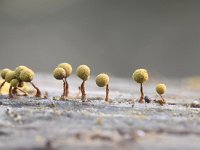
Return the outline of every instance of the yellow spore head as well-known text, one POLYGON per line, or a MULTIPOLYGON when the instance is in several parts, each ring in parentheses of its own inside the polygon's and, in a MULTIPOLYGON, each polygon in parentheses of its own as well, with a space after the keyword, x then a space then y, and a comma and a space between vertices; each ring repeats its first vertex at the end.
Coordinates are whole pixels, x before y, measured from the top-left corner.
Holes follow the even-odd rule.
POLYGON ((19 78, 20 78, 20 81, 29 82, 31 82, 32 81, 34 76, 34 72, 30 69, 23 69, 25 70, 21 71, 19 78))
POLYGON ((106 86, 109 82, 109 76, 107 74, 101 73, 103 74, 99 74, 96 78, 96 82, 97 86, 102 87, 106 86))
POLYGON ((81 65, 77 68, 76 72, 78 77, 82 79, 84 81, 88 80, 90 76, 90 68, 86 65, 81 65))
POLYGON ((66 73, 66 77, 70 76, 72 72, 72 66, 68 63, 62 63, 58 65, 59 68, 63 68, 64 69, 66 73))
POLYGON ((15 68, 15 77, 18 79, 20 79, 20 74, 23 70, 30 69, 28 67, 24 66, 19 66, 15 68))
POLYGON ((53 72, 53 76, 58 80, 61 80, 66 77, 66 71, 62 68, 58 67, 56 68, 55 68, 53 72))
POLYGON ((138 83, 143 83, 148 80, 148 73, 146 69, 138 69, 136 70, 135 70, 132 76, 133 79, 138 83))
POLYGON ((18 87, 19 83, 20 82, 16 79, 12 79, 10 82, 10 85, 13 87, 18 87))
POLYGON ((10 69, 6 68, 1 71, 1 75, 2 79, 5 79, 6 74, 10 71, 12 71, 10 69))
POLYGON ((161 95, 165 93, 167 89, 165 84, 158 84, 156 87, 156 92, 161 95))
POLYGON ((6 82, 11 83, 9 82, 13 79, 15 79, 15 71, 9 71, 6 73, 5 80, 6 82))

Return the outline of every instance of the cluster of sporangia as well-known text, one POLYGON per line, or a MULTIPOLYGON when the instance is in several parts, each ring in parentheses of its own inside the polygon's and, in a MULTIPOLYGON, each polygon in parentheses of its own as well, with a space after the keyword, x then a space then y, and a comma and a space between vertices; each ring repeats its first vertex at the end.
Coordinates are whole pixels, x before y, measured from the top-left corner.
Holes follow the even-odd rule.
POLYGON ((24 85, 25 81, 26 83, 30 83, 36 90, 36 92, 35 96, 37 97, 41 97, 41 93, 39 89, 39 88, 36 87, 32 81, 34 76, 34 72, 29 68, 25 66, 18 66, 15 70, 11 70, 7 68, 3 69, 1 72, 1 76, 3 80, 4 80, 0 86, 0 92, 1 94, 1 89, 7 81, 7 83, 10 83, 9 92, 9 97, 12 98, 15 96, 28 96, 28 93, 21 89, 24 85), (21 95, 17 92, 19 91, 23 93, 23 95, 21 95))
MULTIPOLYGON (((69 87, 67 81, 67 77, 69 77, 70 76, 72 72, 72 68, 70 64, 66 63, 62 63, 58 65, 53 72, 53 76, 57 79, 59 80, 63 80, 63 93, 61 97, 64 98, 64 97, 68 97, 69 89, 69 87)), ((85 101, 86 99, 85 84, 86 80, 88 80, 90 76, 90 68, 86 65, 81 65, 77 68, 76 72, 77 76, 81 79, 84 80, 79 88, 81 92, 82 96, 81 97, 82 101, 85 101)), ((147 70, 143 69, 139 69, 135 70, 132 76, 132 77, 136 82, 140 84, 140 88, 141 96, 139 100, 139 103, 144 103, 145 101, 143 89, 143 83, 148 80, 148 74, 147 70)), ((109 101, 109 76, 103 72, 96 77, 96 82, 97 86, 101 87, 105 87, 106 85, 106 94, 105 101, 109 101)), ((158 84, 156 87, 156 92, 160 95, 161 99, 159 102, 162 105, 166 103, 167 102, 163 99, 162 94, 164 94, 166 90, 166 88, 165 84, 158 84)))
MULTIPOLYGON (((144 103, 145 101, 143 89, 143 83, 145 82, 149 79, 147 70, 143 69, 138 69, 134 71, 132 77, 136 82, 140 84, 140 89, 141 95, 139 101, 139 103, 144 103)), ((161 99, 162 100, 157 101, 161 104, 160 105, 166 104, 166 102, 162 96, 166 91, 166 89, 167 89, 165 84, 158 84, 156 87, 156 92, 160 95, 161 99)))
MULTIPOLYGON (((63 80, 63 93, 61 97, 62 98, 68 97, 69 89, 69 87, 67 81, 67 77, 69 77, 70 76, 72 72, 72 68, 70 64, 66 63, 61 63, 55 68, 53 72, 53 76, 58 80, 63 80)), ((89 78, 90 76, 90 68, 86 65, 81 65, 77 68, 76 72, 77 76, 82 80, 82 83, 79 88, 81 92, 81 100, 84 101, 86 100, 85 83, 89 78)), ((109 76, 106 74, 99 74, 96 78, 96 83, 99 87, 103 87, 106 86, 106 96, 105 101, 108 101, 109 99, 109 85, 108 87, 109 80, 109 76)))
MULTIPOLYGON (((1 71, 1 76, 4 81, 0 86, 0 91, 1 93, 1 89, 5 83, 6 82, 10 83, 9 93, 9 97, 13 99, 14 95, 19 95, 18 90, 24 93, 24 97, 25 96, 29 95, 24 91, 20 88, 24 86, 24 82, 27 82, 31 84, 36 90, 36 97, 41 97, 41 93, 39 89, 34 85, 32 81, 34 76, 34 72, 29 68, 25 66, 19 66, 13 71, 9 69, 6 68, 1 71)), ((66 63, 61 63, 55 68, 53 72, 53 76, 58 80, 62 80, 63 82, 63 93, 61 96, 62 100, 63 99, 67 98, 69 94, 69 86, 67 80, 67 79, 72 73, 72 67, 70 64, 66 63)), ((79 88, 81 93, 81 100, 84 101, 86 100, 85 83, 89 78, 90 76, 90 68, 86 65, 79 65, 76 71, 77 76, 82 80, 82 82, 79 88)), ((145 99, 143 89, 143 83, 147 81, 149 79, 147 70, 143 69, 138 69, 133 72, 132 78, 136 81, 136 82, 140 84, 140 89, 141 95, 138 103, 142 103, 147 102, 149 101, 145 99)), ((106 85, 106 92, 105 101, 109 101, 109 76, 104 73, 100 73, 96 78, 96 82, 97 86, 101 87, 105 87, 106 85)), ((166 88, 165 84, 158 84, 156 87, 156 92, 160 95, 161 99, 161 100, 157 101, 162 105, 166 103, 162 96, 165 92, 166 88)))

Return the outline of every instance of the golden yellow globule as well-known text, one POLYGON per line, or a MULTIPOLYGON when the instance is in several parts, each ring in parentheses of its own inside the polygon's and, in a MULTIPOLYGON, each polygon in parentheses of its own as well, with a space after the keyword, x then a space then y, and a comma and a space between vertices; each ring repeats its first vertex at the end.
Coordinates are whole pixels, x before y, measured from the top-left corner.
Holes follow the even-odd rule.
POLYGON ((13 79, 15 79, 15 71, 9 71, 6 73, 5 80, 6 82, 11 83, 9 82, 13 79))
POLYGON ((148 80, 148 73, 146 69, 138 69, 136 70, 135 70, 132 76, 133 79, 138 83, 143 83, 148 80))
POLYGON ((109 82, 109 76, 107 74, 101 73, 103 74, 99 74, 96 78, 96 82, 97 86, 102 87, 106 86, 109 82))
POLYGON ((17 68, 16 66, 15 72, 15 76, 18 80, 20 78, 20 74, 23 70, 30 69, 28 67, 24 66, 18 66, 17 68))
POLYGON ((19 83, 20 82, 16 79, 12 79, 10 82, 10 85, 13 87, 18 87, 19 83))
POLYGON ((82 79, 84 81, 88 80, 90 76, 90 68, 86 65, 81 65, 77 68, 76 72, 78 77, 82 79))
POLYGON ((10 69, 6 68, 1 71, 1 75, 2 79, 5 79, 5 77, 7 73, 7 72, 12 71, 10 69))
POLYGON ((62 63, 58 65, 59 68, 63 68, 64 69, 66 73, 66 77, 70 76, 72 72, 72 66, 68 63, 62 63))
POLYGON ((156 87, 156 92, 161 95, 165 93, 167 89, 165 84, 158 84, 156 87))
POLYGON ((66 71, 62 68, 58 67, 56 68, 55 68, 53 72, 53 76, 58 80, 61 80, 66 77, 66 71))
POLYGON ((27 82, 31 82, 32 81, 34 76, 34 72, 30 69, 25 69, 22 71, 21 72, 19 77, 21 81, 27 82))

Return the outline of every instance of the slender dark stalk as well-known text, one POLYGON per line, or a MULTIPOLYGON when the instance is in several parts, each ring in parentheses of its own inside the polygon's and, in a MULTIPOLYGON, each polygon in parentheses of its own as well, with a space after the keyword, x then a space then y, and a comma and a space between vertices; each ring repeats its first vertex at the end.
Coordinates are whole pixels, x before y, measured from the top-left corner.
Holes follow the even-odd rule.
POLYGON ((65 80, 63 78, 63 93, 61 97, 64 97, 65 95, 65 80))
POLYGON ((17 89, 17 87, 15 87, 12 89, 12 93, 13 95, 17 95, 18 94, 17 89))
POLYGON ((1 90, 4 85, 6 82, 5 80, 3 83, 2 81, 2 84, 0 86, 0 96, 1 94, 1 90))
POLYGON ((145 102, 144 99, 143 84, 141 82, 140 87, 141 96, 139 102, 140 103, 144 103, 145 102))
POLYGON ((81 100, 84 102, 86 99, 85 86, 85 81, 83 81, 81 85, 81 91, 82 95, 81 100))
POLYGON ((65 96, 68 97, 69 93, 69 86, 67 80, 67 78, 65 78, 65 96))
POLYGON ((23 93, 25 94, 22 96, 28 96, 28 93, 23 90, 19 88, 16 89, 18 90, 23 93))
POLYGON ((106 88, 106 94, 105 101, 109 101, 109 85, 107 83, 106 88))
POLYGON ((9 98, 14 98, 13 94, 12 93, 12 86, 10 86, 9 89, 9 98))
POLYGON ((41 90, 40 92, 39 88, 36 87, 33 82, 30 82, 32 86, 36 89, 36 95, 34 96, 39 97, 41 97, 41 90))
POLYGON ((165 104, 166 104, 166 102, 161 94, 160 95, 160 96, 162 100, 162 105, 165 104))

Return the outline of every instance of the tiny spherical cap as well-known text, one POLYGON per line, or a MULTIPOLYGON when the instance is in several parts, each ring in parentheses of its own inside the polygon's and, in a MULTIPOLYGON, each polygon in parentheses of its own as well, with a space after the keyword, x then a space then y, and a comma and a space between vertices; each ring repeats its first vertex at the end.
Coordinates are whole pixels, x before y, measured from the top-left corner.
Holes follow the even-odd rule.
POLYGON ((138 69, 136 70, 135 70, 132 76, 133 79, 138 83, 143 83, 148 80, 148 73, 146 69, 138 69))
POLYGON ((9 82, 13 79, 15 79, 15 71, 9 71, 6 73, 5 80, 6 82, 11 83, 9 82))
POLYGON ((62 63, 57 66, 64 69, 66 73, 66 77, 70 76, 72 72, 72 66, 68 63, 62 63))
POLYGON ((7 73, 7 72, 12 71, 10 69, 6 68, 1 71, 1 75, 2 79, 5 79, 5 77, 7 73))
POLYGON ((19 85, 19 81, 17 79, 13 79, 10 81, 10 85, 13 87, 17 87, 19 85))
POLYGON ((21 72, 19 77, 21 81, 27 82, 31 82, 32 81, 34 76, 34 72, 30 69, 26 69, 22 71, 21 72))
POLYGON ((86 65, 81 65, 77 68, 76 72, 78 77, 85 81, 89 79, 90 75, 90 68, 86 65))
POLYGON ((55 68, 53 72, 53 76, 58 80, 61 80, 66 77, 66 71, 62 68, 58 67, 56 68, 55 68))
POLYGON ((167 89, 165 84, 158 84, 156 87, 156 92, 161 95, 162 93, 163 95, 166 91, 166 89, 167 89))
POLYGON ((20 75, 20 74, 23 70, 30 69, 28 67, 24 66, 19 66, 15 68, 15 75, 18 80, 20 75))
POLYGON ((109 82, 109 76, 108 75, 103 73, 104 74, 99 74, 96 78, 96 82, 97 86, 102 87, 106 86, 109 82))

